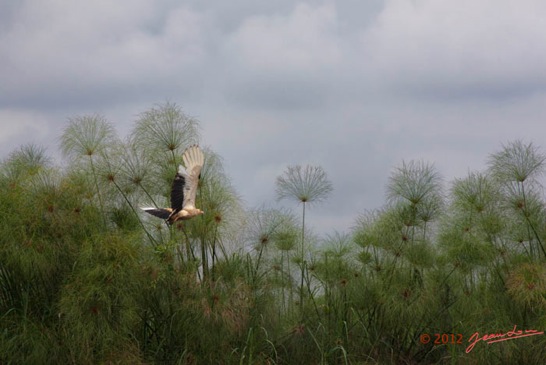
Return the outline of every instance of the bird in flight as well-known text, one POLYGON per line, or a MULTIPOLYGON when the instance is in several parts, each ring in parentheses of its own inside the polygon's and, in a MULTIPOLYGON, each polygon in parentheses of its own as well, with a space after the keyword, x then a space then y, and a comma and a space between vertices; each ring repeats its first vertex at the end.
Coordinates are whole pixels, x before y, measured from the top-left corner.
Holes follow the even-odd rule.
POLYGON ((173 181, 171 191, 171 208, 161 208, 145 207, 141 209, 150 214, 160 218, 165 219, 169 225, 179 220, 186 220, 205 213, 195 207, 196 194, 201 170, 204 163, 204 156, 198 145, 192 145, 185 150, 182 157, 185 167, 180 165, 173 181))

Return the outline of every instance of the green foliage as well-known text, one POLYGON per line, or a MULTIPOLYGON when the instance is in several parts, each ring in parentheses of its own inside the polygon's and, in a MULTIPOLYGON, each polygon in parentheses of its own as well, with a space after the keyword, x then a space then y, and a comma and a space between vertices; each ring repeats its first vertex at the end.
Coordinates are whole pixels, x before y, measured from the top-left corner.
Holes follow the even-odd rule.
POLYGON ((276 192, 278 200, 287 199, 294 199, 302 204, 302 218, 300 248, 300 255, 298 259, 300 268, 300 283, 299 294, 301 322, 304 322, 304 313, 303 309, 306 302, 304 285, 307 281, 308 291, 310 292, 307 264, 305 253, 305 214, 307 204, 312 204, 320 202, 326 199, 333 189, 325 171, 319 166, 312 166, 308 165, 304 168, 299 165, 294 166, 288 166, 283 175, 278 177, 276 181, 276 192))
POLYGON ((516 141, 491 156, 488 170, 453 181, 446 194, 434 166, 412 160, 395 169, 387 185, 387 204, 378 210, 360 215, 349 233, 335 232, 320 239, 305 225, 305 204, 324 200, 332 188, 321 167, 289 167, 277 181, 278 198, 293 198, 303 205, 301 222, 290 210, 264 208, 245 210, 215 151, 204 148, 205 162, 196 203, 206 214, 172 226, 139 211, 139 205, 168 205, 171 181, 185 147, 198 141, 198 123, 172 104, 163 104, 141 114, 129 139, 120 141, 106 118, 96 115, 71 118, 59 141, 67 162, 64 167, 56 166, 40 146, 24 145, 0 163, 0 364, 76 363, 81 364, 369 364, 542 363, 546 353, 546 336, 540 335, 487 345, 481 340, 469 354, 464 351, 472 334, 500 334, 514 329, 546 329, 546 278, 544 242, 546 235, 546 212, 539 180, 546 160, 536 147, 516 141), (462 344, 422 344, 421 334, 462 334, 462 344))
POLYGON ((325 199, 333 189, 331 184, 328 180, 326 172, 319 166, 304 166, 297 165, 295 166, 289 166, 284 173, 284 175, 277 178, 277 196, 279 200, 284 198, 295 199, 300 202, 305 203, 319 202, 325 199))

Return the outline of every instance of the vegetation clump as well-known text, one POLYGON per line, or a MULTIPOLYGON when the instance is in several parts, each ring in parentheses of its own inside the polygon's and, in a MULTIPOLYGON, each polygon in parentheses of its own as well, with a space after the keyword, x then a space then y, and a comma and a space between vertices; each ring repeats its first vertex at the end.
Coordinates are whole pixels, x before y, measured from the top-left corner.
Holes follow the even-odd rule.
POLYGON ((542 363, 546 357, 546 336, 539 335, 493 344, 477 343, 469 353, 465 351, 473 334, 505 334, 512 329, 545 331, 546 325, 546 209, 540 182, 546 159, 536 146, 516 140, 490 156, 488 169, 453 181, 447 188, 433 165, 420 161, 406 161, 394 169, 387 185, 387 202, 381 209, 360 214, 350 232, 335 232, 320 238, 310 229, 305 216, 307 206, 326 200, 333 188, 321 166, 289 166, 277 180, 277 198, 301 203, 301 217, 287 208, 245 208, 222 167, 221 157, 207 147, 196 201, 206 214, 171 226, 139 212, 138 206, 168 206, 171 182, 186 146, 199 142, 198 122, 169 102, 141 113, 129 137, 120 139, 111 124, 101 115, 71 117, 59 141, 66 163, 58 167, 38 145, 24 145, 0 162, 0 363, 5 364, 369 364, 542 363))

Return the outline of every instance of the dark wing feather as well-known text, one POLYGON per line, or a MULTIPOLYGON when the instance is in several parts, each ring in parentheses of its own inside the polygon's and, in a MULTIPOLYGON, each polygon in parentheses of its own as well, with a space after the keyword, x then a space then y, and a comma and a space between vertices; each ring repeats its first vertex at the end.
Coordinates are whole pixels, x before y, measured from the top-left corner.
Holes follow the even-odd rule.
POLYGON ((174 211, 178 211, 182 209, 184 200, 184 187, 186 182, 185 178, 179 170, 176 175, 174 180, 172 184, 171 195, 171 206, 174 211))

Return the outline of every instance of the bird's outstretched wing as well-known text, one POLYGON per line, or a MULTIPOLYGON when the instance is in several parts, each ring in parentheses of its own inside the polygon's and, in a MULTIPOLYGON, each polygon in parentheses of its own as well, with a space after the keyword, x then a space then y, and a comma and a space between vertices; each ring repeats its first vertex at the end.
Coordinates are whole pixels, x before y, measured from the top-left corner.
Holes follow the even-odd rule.
POLYGON ((170 216, 173 210, 168 208, 161 208, 145 207, 141 208, 141 209, 150 214, 163 219, 168 219, 170 216))
POLYGON ((178 177, 179 173, 184 179, 182 196, 183 198, 183 209, 195 209, 195 202, 200 173, 204 162, 204 156, 200 148, 196 145, 192 145, 184 151, 182 158, 185 165, 185 169, 179 167, 178 177))

